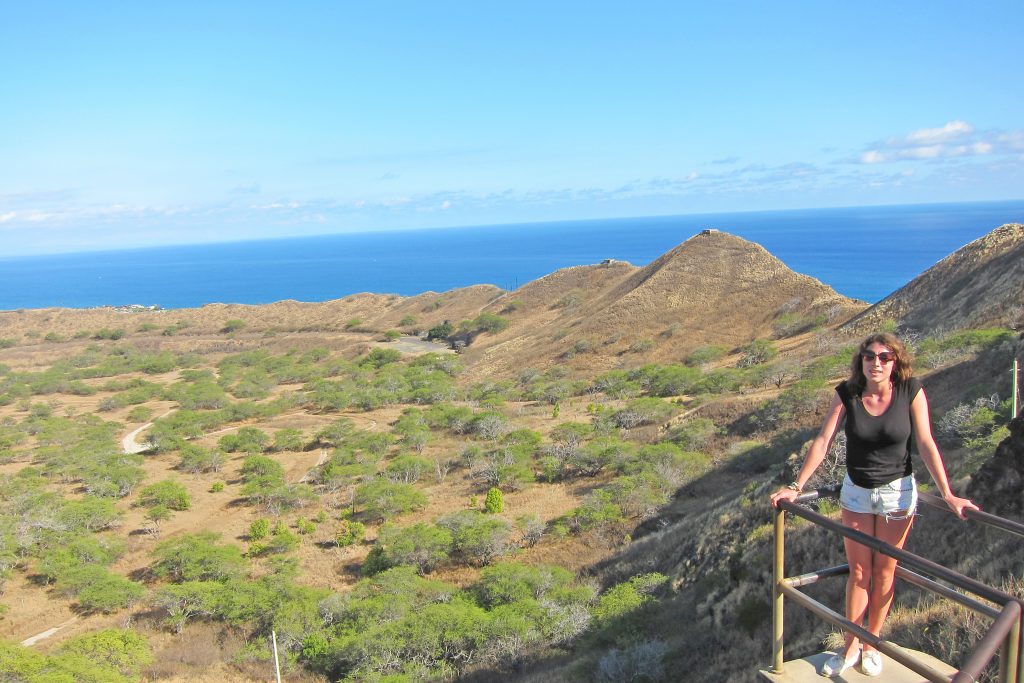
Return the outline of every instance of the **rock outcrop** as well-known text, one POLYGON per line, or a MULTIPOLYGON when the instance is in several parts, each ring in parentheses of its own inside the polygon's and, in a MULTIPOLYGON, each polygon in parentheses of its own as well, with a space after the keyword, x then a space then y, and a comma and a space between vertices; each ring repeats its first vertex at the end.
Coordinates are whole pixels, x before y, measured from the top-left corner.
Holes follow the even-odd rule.
POLYGON ((991 326, 1005 326, 1016 327, 1024 323, 1024 224, 1005 224, 947 256, 906 285, 851 320, 846 327, 852 330, 876 329, 884 320, 895 320, 902 327, 929 333, 941 330, 991 326))
POLYGON ((1010 435, 1000 443, 993 457, 981 467, 973 477, 968 488, 968 496, 977 502, 987 512, 1019 521, 1024 520, 1024 415, 1020 415, 1009 424, 1010 435))

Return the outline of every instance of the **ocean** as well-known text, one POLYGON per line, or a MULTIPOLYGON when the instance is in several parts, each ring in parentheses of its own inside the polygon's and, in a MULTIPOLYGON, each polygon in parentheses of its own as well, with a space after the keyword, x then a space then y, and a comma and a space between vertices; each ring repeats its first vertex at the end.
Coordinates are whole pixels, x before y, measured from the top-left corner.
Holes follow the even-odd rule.
POLYGON ((816 209, 756 212, 701 214, 381 232, 0 259, 0 310, 138 304, 174 308, 196 307, 211 302, 257 304, 282 300, 325 301, 364 291, 409 295, 489 283, 510 290, 563 267, 596 263, 609 258, 645 265, 703 229, 716 228, 760 244, 794 271, 815 277, 844 295, 874 304, 958 248, 1007 222, 1024 222, 1024 201, 994 202, 816 209))

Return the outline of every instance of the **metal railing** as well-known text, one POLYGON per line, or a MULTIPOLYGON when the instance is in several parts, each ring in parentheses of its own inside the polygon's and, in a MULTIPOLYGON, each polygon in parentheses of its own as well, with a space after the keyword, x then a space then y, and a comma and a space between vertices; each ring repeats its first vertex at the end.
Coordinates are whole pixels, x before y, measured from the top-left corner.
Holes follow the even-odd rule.
MULTIPOLYGON (((998 651, 1000 655, 999 678, 1001 683, 1024 683, 1024 609, 1024 601, 917 555, 893 546, 799 505, 825 497, 838 498, 839 486, 816 490, 800 496, 792 502, 783 501, 774 509, 775 547, 773 574, 773 673, 782 674, 784 666, 784 642, 783 611, 785 598, 789 598, 817 616, 854 635, 897 662, 934 683, 973 683, 998 651), (799 588, 827 578, 849 574, 849 564, 819 570, 794 577, 785 577, 784 563, 785 515, 787 511, 898 560, 897 577, 962 605, 994 620, 960 670, 952 678, 894 644, 875 636, 861 626, 801 592, 799 588), (992 606, 939 583, 934 578, 996 605, 992 606)), ((1024 525, 980 511, 968 510, 966 518, 1024 537, 1024 525)), ((940 498, 921 492, 919 499, 926 504, 952 513, 940 498)))

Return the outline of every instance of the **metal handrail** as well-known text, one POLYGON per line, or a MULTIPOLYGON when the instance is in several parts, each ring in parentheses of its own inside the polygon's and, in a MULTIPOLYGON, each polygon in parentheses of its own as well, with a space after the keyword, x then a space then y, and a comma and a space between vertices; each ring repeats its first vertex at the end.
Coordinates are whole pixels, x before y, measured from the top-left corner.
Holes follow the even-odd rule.
MULTIPOLYGON (((1024 537, 1024 524, 1004 518, 980 510, 966 509, 964 518, 990 526, 1024 537)), ((955 514, 941 498, 929 493, 919 492, 919 500, 937 509, 943 510, 951 514, 955 514)))
MULTIPOLYGON (((780 501, 775 510, 775 545, 773 613, 773 671, 781 674, 783 667, 783 598, 789 597, 822 618, 854 634, 883 653, 931 681, 945 683, 965 683, 975 680, 1003 644, 1000 659, 1000 681, 1024 683, 1024 665, 1021 654, 1024 649, 1022 608, 1024 601, 910 552, 897 548, 798 505, 825 497, 838 497, 839 485, 813 491, 798 497, 793 501, 780 501), (784 539, 786 510, 827 529, 896 559, 900 562, 999 605, 1001 609, 993 608, 898 565, 896 574, 901 578, 959 603, 995 620, 960 671, 952 678, 935 670, 892 643, 882 640, 848 619, 798 591, 798 587, 849 572, 849 565, 843 565, 788 578, 784 574, 784 539)), ((979 511, 969 510, 965 517, 1024 536, 1024 525, 979 511)), ((942 500, 923 492, 920 497, 928 505, 949 509, 942 500)))

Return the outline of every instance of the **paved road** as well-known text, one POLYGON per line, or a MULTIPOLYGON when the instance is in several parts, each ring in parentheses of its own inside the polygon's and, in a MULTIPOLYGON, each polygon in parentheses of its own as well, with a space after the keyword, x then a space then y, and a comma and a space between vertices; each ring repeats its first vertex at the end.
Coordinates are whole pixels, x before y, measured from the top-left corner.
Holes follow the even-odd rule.
POLYGON ((431 352, 438 353, 455 353, 445 345, 423 340, 417 337, 407 336, 403 336, 391 344, 402 353, 419 354, 431 352))

